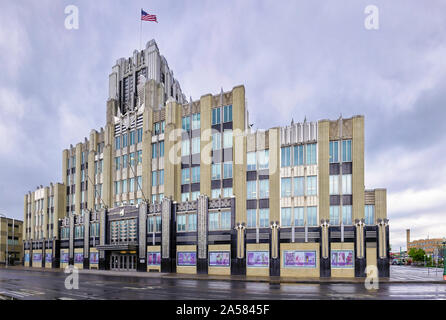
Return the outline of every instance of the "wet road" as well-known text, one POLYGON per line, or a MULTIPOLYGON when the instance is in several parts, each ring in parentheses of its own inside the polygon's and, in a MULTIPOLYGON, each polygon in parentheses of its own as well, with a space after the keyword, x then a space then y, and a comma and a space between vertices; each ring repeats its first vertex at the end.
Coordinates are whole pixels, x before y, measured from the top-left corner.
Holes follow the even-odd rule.
POLYGON ((107 275, 87 274, 79 273, 79 289, 69 290, 65 288, 65 280, 67 275, 62 272, 50 272, 23 270, 0 269, 0 295, 12 296, 18 299, 60 299, 64 300, 79 299, 145 299, 149 300, 206 299, 232 300, 243 299, 327 299, 331 300, 344 299, 441 299, 446 300, 446 284, 414 283, 381 283, 378 290, 367 290, 363 283, 351 284, 332 284, 328 283, 316 284, 274 284, 258 282, 203 280, 191 280, 171 278, 145 277, 119 277, 107 275))

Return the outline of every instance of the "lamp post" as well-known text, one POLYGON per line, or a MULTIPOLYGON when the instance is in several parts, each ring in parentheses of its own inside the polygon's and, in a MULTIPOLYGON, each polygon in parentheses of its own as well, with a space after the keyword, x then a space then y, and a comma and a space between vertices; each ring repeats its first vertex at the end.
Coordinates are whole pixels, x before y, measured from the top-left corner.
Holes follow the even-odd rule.
POLYGON ((443 247, 443 269, 444 267, 443 276, 443 280, 446 280, 446 262, 445 264, 446 256, 446 238, 443 238, 443 243, 442 241, 443 247))
MULTIPOLYGON (((8 223, 6 215, 0 213, 0 217, 4 217, 6 222, 6 246, 5 259, 6 267, 8 267, 8 223)), ((1 218, 0 221, 1 223, 1 218)), ((0 229, 1 231, 1 227, 0 229)))

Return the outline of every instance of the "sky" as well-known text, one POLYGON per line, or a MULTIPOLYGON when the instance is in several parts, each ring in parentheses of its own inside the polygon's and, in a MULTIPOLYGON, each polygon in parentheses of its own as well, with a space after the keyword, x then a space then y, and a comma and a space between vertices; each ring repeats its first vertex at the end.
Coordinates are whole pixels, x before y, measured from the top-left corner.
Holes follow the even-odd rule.
POLYGON ((365 116, 365 188, 387 188, 387 204, 392 252, 406 249, 405 230, 410 227, 412 239, 441 237, 446 236, 446 127, 444 123, 446 114, 446 2, 439 0, 424 2, 416 0, 366 0, 271 1, 255 0, 227 1, 132 1, 106 0, 88 1, 23 0, 1 2, 0 18, 0 213, 22 220, 24 195, 38 186, 62 181, 62 151, 88 137, 91 129, 99 129, 105 125, 105 109, 108 96, 108 76, 117 60, 122 57, 130 57, 135 49, 140 49, 140 8, 157 15, 159 23, 142 22, 142 46, 151 39, 155 39, 187 98, 198 99, 204 94, 230 90, 241 83, 245 86, 251 123, 259 129, 286 125, 293 121, 345 118, 360 114, 365 116), (79 10, 79 29, 65 29, 65 7, 74 4, 79 10), (379 29, 369 30, 364 27, 367 5, 375 5, 379 10, 379 29))

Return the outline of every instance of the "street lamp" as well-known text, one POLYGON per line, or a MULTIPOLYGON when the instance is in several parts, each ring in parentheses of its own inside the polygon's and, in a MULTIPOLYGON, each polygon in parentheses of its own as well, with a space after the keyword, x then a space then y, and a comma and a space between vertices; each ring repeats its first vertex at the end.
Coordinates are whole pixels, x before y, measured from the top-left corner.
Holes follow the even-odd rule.
MULTIPOLYGON (((0 214, 0 218, 1 216, 5 218, 6 222, 6 250, 5 255, 6 267, 8 267, 8 223, 6 215, 5 215, 1 213, 0 214)), ((0 221, 1 222, 1 218, 0 221)), ((1 227, 1 224, 0 225, 1 227)), ((1 231, 1 228, 0 229, 1 231)))
POLYGON ((443 275, 443 280, 446 280, 446 238, 443 238, 443 243, 442 241, 443 247, 443 266, 444 270, 443 275))

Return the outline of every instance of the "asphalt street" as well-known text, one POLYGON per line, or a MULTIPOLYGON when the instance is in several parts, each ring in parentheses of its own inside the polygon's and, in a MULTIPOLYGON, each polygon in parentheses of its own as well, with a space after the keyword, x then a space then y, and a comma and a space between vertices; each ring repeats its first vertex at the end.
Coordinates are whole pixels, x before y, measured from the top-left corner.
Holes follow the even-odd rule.
MULTIPOLYGON (((99 274, 79 274, 79 288, 69 290, 65 288, 65 282, 67 275, 62 271, 52 272, 36 270, 8 269, 1 268, 0 273, 0 296, 29 300, 55 299, 68 300, 100 299, 113 300, 183 300, 216 299, 220 300, 303 299, 324 299, 328 300, 351 299, 437 299, 446 300, 446 284, 422 282, 395 283, 389 282, 379 284, 379 290, 367 290, 363 283, 272 283, 245 281, 199 280, 150 276, 151 277, 118 276, 99 274)), ((418 268, 399 266, 391 266, 391 274, 397 274, 396 279, 404 274, 408 277, 419 277, 426 279, 422 276, 424 271, 418 268)))

